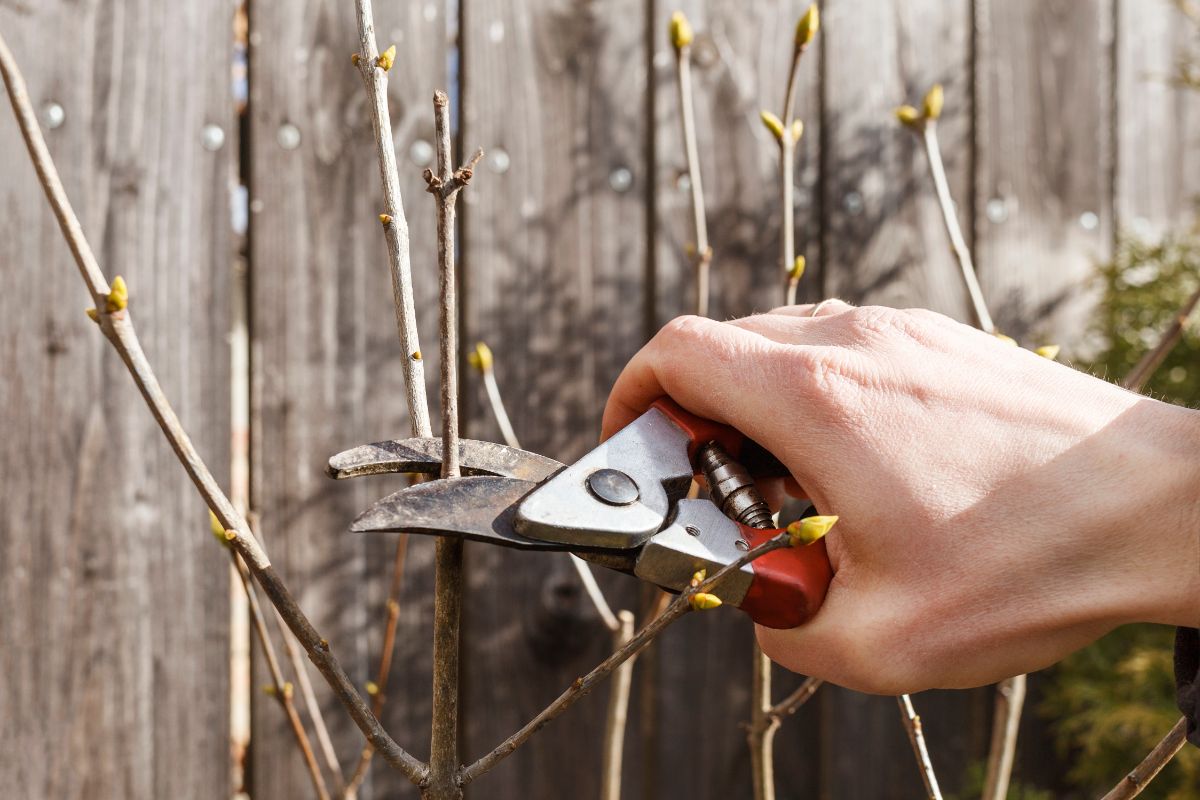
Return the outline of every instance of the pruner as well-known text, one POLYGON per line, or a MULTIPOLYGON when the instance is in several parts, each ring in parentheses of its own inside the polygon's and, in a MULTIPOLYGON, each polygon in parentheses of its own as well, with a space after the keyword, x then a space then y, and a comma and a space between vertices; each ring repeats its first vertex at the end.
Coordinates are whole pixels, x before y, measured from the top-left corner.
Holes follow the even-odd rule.
MULTIPOLYGON (((699 418, 665 398, 574 464, 566 465, 540 455, 494 443, 462 439, 458 444, 462 477, 415 484, 378 501, 352 522, 352 532, 401 532, 459 537, 523 550, 570 552, 599 565, 636 576, 673 592, 685 590, 699 569, 711 574, 782 531, 773 528, 771 511, 754 484, 754 478, 784 476, 788 472, 770 454, 734 429, 699 418), (703 474, 709 486, 709 499, 686 499, 693 477, 703 474)), ((771 551, 725 578, 718 591, 721 600, 746 612, 756 623, 773 628, 793 628, 813 617, 823 600, 833 575, 823 539, 810 544, 771 551)), ((327 470, 334 479, 395 472, 438 474, 443 457, 439 438, 418 438, 363 445, 331 457, 327 470)))

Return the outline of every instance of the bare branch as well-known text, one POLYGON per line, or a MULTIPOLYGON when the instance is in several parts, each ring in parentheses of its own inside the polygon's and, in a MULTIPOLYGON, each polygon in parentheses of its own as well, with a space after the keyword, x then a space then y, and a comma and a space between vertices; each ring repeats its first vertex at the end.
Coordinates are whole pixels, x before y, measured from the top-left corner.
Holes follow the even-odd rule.
POLYGON ((927 796, 931 800, 941 800, 942 796, 938 783, 929 755, 923 733, 920 717, 916 713, 909 695, 905 694, 897 697, 905 729, 917 760, 923 782, 926 790, 927 796))
POLYGON ((1181 339, 1184 327, 1200 302, 1200 289, 1198 287, 1176 314, 1171 324, 1163 333, 1157 344, 1142 357, 1121 383, 1124 387, 1133 391, 1140 391, 1172 350, 1181 339))
MULTIPOLYGON (((635 658, 631 658, 617 668, 611 687, 607 712, 602 765, 601 800, 620 800, 621 792, 623 751, 628 714, 628 708, 635 658)), ((619 629, 614 632, 613 641, 614 651, 618 651, 632 639, 634 631, 634 614, 627 610, 621 610, 619 614, 619 629)))
POLYGON ((397 745, 375 719, 325 641, 311 624, 275 572, 263 547, 250 531, 250 527, 217 484, 170 406, 142 349, 127 309, 108 310, 106 302, 109 289, 65 193, 36 121, 23 80, 5 41, 0 35, 0 71, 33 162, 48 199, 96 305, 96 322, 122 359, 164 435, 204 501, 226 530, 229 540, 367 739, 380 748, 386 760, 412 780, 422 779, 426 766, 397 745))
POLYGON ((669 604, 662 614, 655 617, 638 631, 629 641, 583 677, 579 678, 555 700, 518 731, 499 744, 496 748, 461 771, 460 782, 464 786, 488 771, 514 752, 538 731, 588 693, 619 666, 645 648, 666 628, 691 609, 691 598, 697 594, 717 592, 725 578, 748 563, 768 553, 791 546, 786 531, 750 550, 705 580, 686 589, 669 604))
POLYGON ((1008 787, 1013 767, 1020 720, 1026 692, 1026 675, 1018 675, 997 684, 990 748, 982 800, 1002 800, 1007 797, 1008 787))
POLYGON ((809 677, 794 691, 784 699, 771 708, 770 715, 780 719, 793 714, 813 697, 823 682, 820 678, 809 677))
POLYGON ((709 294, 709 275, 713 252, 709 242, 697 143, 691 76, 690 42, 676 48, 677 81, 685 155, 688 172, 693 221, 694 249, 690 256, 696 271, 696 315, 708 316, 709 294))
POLYGON ((1183 747, 1186 741, 1187 722, 1186 718, 1181 718, 1147 756, 1111 790, 1101 800, 1126 800, 1138 796, 1166 765, 1183 747))
POLYGON ((756 642, 753 647, 752 678, 752 698, 751 721, 747 730, 747 739, 751 754, 752 786, 754 800, 771 800, 775 797, 773 741, 780 724, 780 718, 771 714, 771 661, 762 651, 756 642))

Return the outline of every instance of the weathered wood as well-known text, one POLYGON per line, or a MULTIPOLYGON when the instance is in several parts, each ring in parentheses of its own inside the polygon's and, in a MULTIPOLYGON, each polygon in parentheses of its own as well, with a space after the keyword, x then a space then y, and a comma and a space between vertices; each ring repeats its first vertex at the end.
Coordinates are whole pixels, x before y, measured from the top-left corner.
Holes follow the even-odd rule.
MULTIPOLYGON (((14 797, 199 797, 223 792, 229 783, 228 558, 209 537, 206 512, 119 361, 81 311, 91 305, 40 189, 6 102, 0 120, 0 277, 9 290, 0 293, 0 336, 5 378, 0 383, 0 461, 4 482, 0 492, 0 640, 10 645, 0 655, 0 715, 7 732, 0 767, 5 793, 14 797)), ((228 178, 235 147, 229 88, 229 16, 205 3, 180 8, 124 2, 96 5, 49 1, 2 5, 0 20, 46 123, 48 142, 87 233, 107 273, 124 275, 146 350, 186 427, 223 482, 228 477, 229 373, 227 289, 230 257, 228 178), (203 147, 205 125, 218 125, 227 139, 218 150, 203 147)))
MULTIPOLYGON (((646 255, 645 70, 644 10, 637 0, 585 5, 564 0, 491 0, 466 4, 461 30, 461 136, 464 152, 481 145, 487 153, 463 202, 464 342, 485 339, 496 354, 496 377, 523 446, 561 460, 575 459, 595 445, 603 403, 618 371, 643 340, 646 255)), ((469 549, 469 587, 464 619, 464 752, 468 760, 482 755, 527 721, 609 651, 610 639, 565 557, 532 555, 474 546, 469 549)), ((607 683, 482 779, 472 792, 484 797, 550 797, 592 786, 598 792, 607 683)), ((469 436, 496 439, 498 435, 477 376, 467 386, 469 436)), ((633 606, 636 582, 611 573, 598 576, 616 609, 633 606)), ((636 747, 627 747, 626 775, 636 774, 636 747)))
MULTIPOLYGON (((385 617, 384 601, 395 543, 392 536, 360 537, 346 533, 350 521, 369 503, 401 485, 400 477, 370 477, 336 484, 323 475, 325 460, 335 452, 363 442, 409 435, 383 232, 377 218, 381 201, 366 94, 349 58, 357 44, 353 3, 295 0, 256 6, 251 17, 250 171, 253 388, 252 499, 278 568, 353 677, 361 683, 374 678, 385 617)), ((419 173, 433 158, 430 96, 446 79, 445 18, 437 4, 382 4, 377 11, 377 33, 381 48, 395 42, 398 52, 389 88, 405 206, 413 236, 412 259, 422 346, 436 353, 436 268, 432 211, 419 173)), ((422 758, 428 751, 433 542, 414 539, 409 550, 396 651, 383 722, 404 746, 422 758)), ((310 794, 306 776, 273 702, 260 695, 253 708, 252 788, 255 798, 294 798, 310 794)), ((363 740, 317 677, 317 690, 342 764, 348 770, 357 759, 363 740)), ((413 797, 414 789, 377 759, 360 797, 413 797)), ((436 358, 428 357, 426 379, 436 388, 436 358)))
POLYGON ((1149 237, 1194 221, 1196 187, 1200 186, 1200 152, 1197 148, 1197 137, 1200 132, 1200 98, 1195 89, 1177 86, 1174 80, 1180 60, 1194 53, 1195 31, 1200 21, 1190 20, 1171 2, 1132 2, 1126 0, 1116 3, 1116 122, 1114 230, 1149 237))
POLYGON ((1020 0, 1016 2, 976 1, 977 50, 976 89, 978 101, 975 178, 976 254, 981 283, 999 329, 1020 340, 1061 342, 1067 351, 1083 337, 1093 296, 1085 287, 1095 265, 1110 252, 1112 222, 1111 119, 1112 0, 1084 3, 1067 0, 1020 0))

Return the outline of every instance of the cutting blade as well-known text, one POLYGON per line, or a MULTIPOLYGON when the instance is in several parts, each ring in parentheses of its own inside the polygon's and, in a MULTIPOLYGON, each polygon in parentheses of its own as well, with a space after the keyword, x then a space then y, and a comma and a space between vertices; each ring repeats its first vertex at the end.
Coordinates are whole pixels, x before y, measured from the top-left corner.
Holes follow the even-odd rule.
MULTIPOLYGON (((383 441, 358 446, 337 454, 328 460, 327 473, 336 480, 368 475, 395 473, 412 473, 437 474, 441 467, 443 448, 440 437, 422 437, 402 440, 383 441)), ((467 475, 495 475, 535 482, 540 482, 564 467, 561 463, 537 454, 495 443, 461 438, 459 445, 459 458, 462 474, 467 475)))

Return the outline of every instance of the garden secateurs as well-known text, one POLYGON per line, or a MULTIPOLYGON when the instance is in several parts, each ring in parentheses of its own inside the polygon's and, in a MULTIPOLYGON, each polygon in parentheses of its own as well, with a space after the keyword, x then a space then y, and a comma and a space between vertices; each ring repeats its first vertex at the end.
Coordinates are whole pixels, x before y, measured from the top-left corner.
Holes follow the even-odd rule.
MULTIPOLYGON (((565 465, 540 455, 494 443, 465 439, 458 442, 462 477, 419 483, 376 502, 352 523, 352 532, 388 531, 459 537, 523 550, 571 552, 595 564, 634 575, 672 592, 685 589, 699 569, 712 574, 750 549, 778 535, 769 508, 754 485, 754 478, 786 476, 788 471, 766 451, 734 429, 696 417, 664 397, 641 416, 573 464, 565 465), (685 498, 695 475, 707 478, 710 499, 685 498)), ((744 610, 756 623, 773 628, 792 628, 804 623, 818 610, 833 575, 823 539, 810 544, 771 551, 730 574, 721 585, 721 600, 744 610)), ((442 440, 430 437, 388 441, 359 446, 330 458, 328 472, 334 478, 401 472, 438 474, 442 458, 442 440)))

